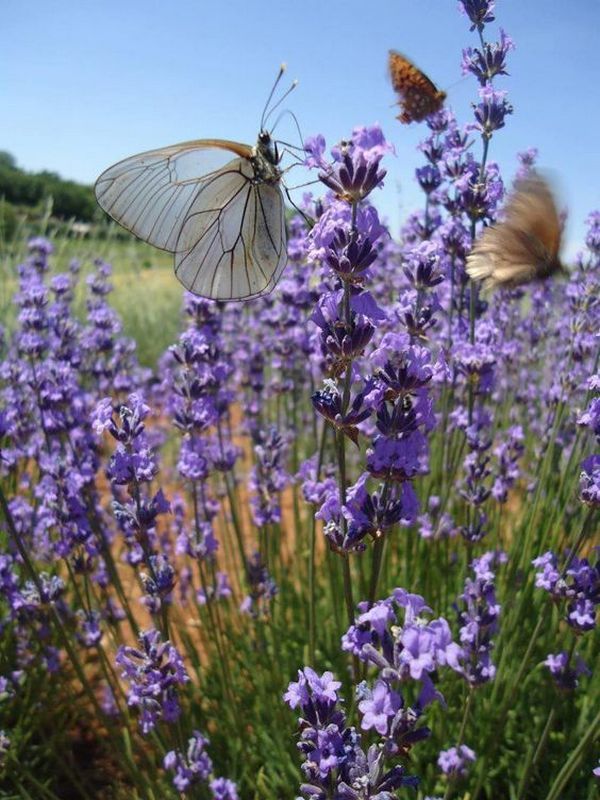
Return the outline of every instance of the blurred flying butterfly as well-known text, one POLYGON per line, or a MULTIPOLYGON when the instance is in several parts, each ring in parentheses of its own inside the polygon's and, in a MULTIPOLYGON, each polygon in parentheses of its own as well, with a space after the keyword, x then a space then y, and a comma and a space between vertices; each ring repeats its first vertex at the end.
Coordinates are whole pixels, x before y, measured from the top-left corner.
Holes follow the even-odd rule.
POLYGON ((485 285, 493 288, 499 286, 512 287, 537 279, 544 279, 559 271, 565 271, 559 259, 561 240, 561 223, 553 195, 546 181, 533 171, 529 176, 516 182, 514 191, 505 205, 504 220, 486 228, 467 258, 466 269, 472 280, 485 280, 485 285))
POLYGON ((117 163, 102 173, 96 182, 95 191, 98 203, 113 219, 136 236, 160 249, 174 253, 175 275, 191 293, 218 300, 243 300, 269 293, 279 281, 287 259, 284 202, 280 184, 282 173, 277 145, 264 126, 267 118, 295 85, 291 87, 267 113, 267 109, 284 70, 283 64, 262 115, 260 132, 255 146, 226 140, 212 139, 193 140, 138 154, 117 163))
POLYGON ((445 92, 439 90, 431 80, 404 56, 396 51, 391 50, 389 54, 389 71, 394 90, 398 93, 401 112, 397 117, 401 123, 421 122, 430 115, 440 110, 446 97, 445 92))

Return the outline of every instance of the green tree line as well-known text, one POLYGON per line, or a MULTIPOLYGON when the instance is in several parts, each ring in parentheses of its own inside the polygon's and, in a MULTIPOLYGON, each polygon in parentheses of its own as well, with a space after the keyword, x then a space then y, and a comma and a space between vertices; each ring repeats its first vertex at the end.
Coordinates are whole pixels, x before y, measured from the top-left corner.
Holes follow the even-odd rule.
POLYGON ((97 214, 98 207, 95 200, 92 187, 62 179, 58 174, 47 171, 32 173, 23 170, 17 166, 15 158, 8 152, 0 151, 0 197, 12 205, 33 207, 37 206, 48 197, 52 197, 52 215, 61 219, 75 218, 89 223, 97 214))

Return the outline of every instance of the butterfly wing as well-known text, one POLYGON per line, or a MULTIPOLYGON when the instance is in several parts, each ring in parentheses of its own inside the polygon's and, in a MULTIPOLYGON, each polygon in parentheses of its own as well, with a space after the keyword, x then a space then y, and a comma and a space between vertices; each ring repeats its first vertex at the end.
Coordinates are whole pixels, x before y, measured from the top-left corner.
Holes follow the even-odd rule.
POLYGON ((220 300, 248 298, 271 291, 286 264, 286 244, 283 198, 278 184, 257 181, 251 161, 253 150, 248 145, 220 140, 197 140, 143 153, 124 160, 105 171, 98 179, 95 189, 99 204, 114 219, 133 234, 159 248, 175 253, 175 269, 177 277, 191 292, 220 300))
POLYGON ((95 185, 95 192, 99 205, 118 223, 141 239, 161 249, 174 251, 180 228, 204 183, 210 182, 215 173, 222 169, 224 162, 231 160, 231 152, 248 159, 252 152, 249 146, 222 140, 196 140, 145 152, 120 161, 101 174, 95 185))
POLYGON ((193 293, 219 300, 247 299, 269 293, 278 282, 287 260, 283 196, 278 185, 253 181, 252 165, 242 158, 230 165, 226 173, 219 175, 191 208, 180 234, 175 257, 175 272, 182 284, 193 293))
POLYGON ((561 227, 560 218, 552 192, 547 182, 534 172, 531 176, 516 182, 514 192, 506 208, 507 221, 536 239, 545 250, 548 259, 556 259, 559 253, 561 237, 561 227))
POLYGON ((444 92, 439 91, 432 81, 402 54, 395 51, 390 51, 389 58, 389 70, 393 88, 400 95, 401 114, 397 117, 402 123, 407 124, 414 121, 419 122, 441 108, 446 96, 444 92))
POLYGON ((484 280, 487 286, 516 286, 538 278, 544 278, 562 269, 559 259, 561 236, 560 219, 552 193, 547 183, 540 177, 534 174, 518 183, 505 208, 505 220, 486 228, 467 259, 466 269, 472 280, 484 280))

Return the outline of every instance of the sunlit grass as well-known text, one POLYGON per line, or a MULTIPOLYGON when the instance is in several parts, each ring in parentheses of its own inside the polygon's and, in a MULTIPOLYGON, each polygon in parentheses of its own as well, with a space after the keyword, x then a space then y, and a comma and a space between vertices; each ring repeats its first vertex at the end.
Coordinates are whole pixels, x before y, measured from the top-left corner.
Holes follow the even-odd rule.
MULTIPOLYGON (((112 280, 116 291, 111 294, 110 302, 121 317, 125 335, 137 341, 139 361, 146 366, 153 366, 162 352, 175 340, 180 324, 179 312, 183 289, 173 273, 172 256, 132 237, 108 235, 102 238, 76 238, 61 233, 49 236, 55 248, 51 261, 54 273, 66 272, 74 259, 81 264, 81 276, 76 293, 75 310, 78 317, 83 319, 85 310, 85 277, 90 273, 97 258, 112 264, 113 270, 112 280)), ((15 322, 14 296, 18 289, 17 265, 27 257, 26 240, 19 237, 22 232, 20 228, 12 241, 0 243, 0 318, 3 326, 10 332, 15 322)))

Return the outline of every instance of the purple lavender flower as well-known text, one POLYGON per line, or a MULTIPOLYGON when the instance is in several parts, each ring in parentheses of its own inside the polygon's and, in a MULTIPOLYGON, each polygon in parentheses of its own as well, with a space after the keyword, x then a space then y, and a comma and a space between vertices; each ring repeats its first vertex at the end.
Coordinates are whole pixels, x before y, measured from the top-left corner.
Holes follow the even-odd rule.
POLYGON ((213 795, 212 800, 239 800, 236 784, 231 780, 224 778, 218 778, 211 781, 210 788, 213 795))
POLYGON ((581 462, 581 469, 579 485, 579 489, 581 500, 587 505, 594 508, 600 507, 600 454, 589 456, 581 462))
MULTIPOLYGON (((341 226, 335 231, 326 256, 326 263, 342 280, 350 282, 354 285, 361 285, 367 276, 367 271, 377 258, 377 252, 368 236, 358 233, 354 235, 350 234, 341 226)), ((312 321, 317 321, 313 313, 312 321)))
POLYGON ((289 477, 284 469, 282 464, 285 454, 285 441, 274 427, 266 431, 255 431, 254 436, 254 444, 255 464, 251 472, 249 482, 249 488, 252 493, 250 501, 254 523, 259 527, 281 522, 281 492, 289 481, 289 477))
POLYGON ((463 49, 462 74, 473 73, 481 85, 488 83, 497 75, 507 75, 506 66, 506 57, 509 51, 514 49, 514 41, 500 28, 500 41, 495 43, 485 43, 482 49, 472 48, 463 49))
POLYGON ((416 176, 422 190, 428 195, 437 189, 440 185, 442 181, 442 177, 439 169, 433 165, 429 164, 416 169, 416 176))
POLYGON ((188 742, 188 746, 185 754, 178 750, 169 751, 164 758, 163 763, 164 769, 174 772, 173 783, 179 792, 185 793, 196 784, 207 782, 212 770, 212 761, 206 752, 206 748, 209 742, 199 731, 194 731, 188 742))
POLYGON ((586 427, 591 430, 596 439, 600 444, 600 397, 596 397, 591 400, 589 405, 585 411, 578 416, 577 420, 577 424, 586 427))
POLYGON ((490 85, 484 85, 479 92, 481 98, 480 102, 475 108, 474 114, 477 122, 472 128, 479 131, 484 139, 490 139, 495 131, 504 127, 506 116, 512 114, 513 109, 506 98, 507 92, 493 89, 490 85))
POLYGON ((384 736, 388 734, 391 720, 395 717, 403 702, 401 697, 397 692, 393 691, 385 681, 378 680, 372 691, 365 687, 359 694, 363 699, 359 702, 358 707, 362 715, 361 725, 364 730, 375 729, 380 735, 384 736))
POLYGON ((86 612, 81 609, 77 613, 79 624, 79 629, 77 635, 78 639, 84 647, 89 648, 99 645, 102 637, 102 632, 100 626, 100 614, 94 611, 90 612, 86 612))
POLYGON ((334 164, 321 170, 319 174, 320 180, 335 193, 337 197, 350 203, 364 200, 377 185, 381 184, 386 174, 385 170, 380 170, 379 165, 385 151, 385 141, 379 129, 373 128, 367 135, 364 130, 355 131, 351 142, 343 142, 334 154, 336 160, 334 164), (379 139, 375 145, 373 137, 377 135, 379 139))
POLYGON ((176 721, 180 714, 180 707, 175 687, 182 685, 189 680, 183 661, 176 649, 169 641, 162 642, 160 634, 157 630, 149 630, 140 635, 141 649, 121 645, 116 656, 116 662, 123 670, 122 675, 129 683, 128 704, 140 708, 140 726, 143 733, 147 734, 152 731, 160 719, 170 723, 176 721))
POLYGON ((157 614, 162 607, 163 603, 170 603, 171 595, 175 585, 175 570, 169 562, 167 557, 163 553, 156 555, 151 555, 148 559, 149 573, 141 573, 141 579, 146 595, 141 599, 144 604, 152 614, 157 614))
POLYGON ((222 572, 217 572, 214 585, 207 587, 207 592, 205 593, 204 589, 199 589, 197 593, 197 599, 200 604, 203 605, 209 602, 217 601, 231 597, 232 593, 231 587, 229 583, 229 579, 227 574, 222 572))
POLYGON ((596 624, 596 610, 600 602, 600 557, 596 554, 596 563, 592 564, 587 558, 570 557, 566 569, 559 571, 557 556, 550 551, 532 561, 537 570, 535 583, 536 587, 541 588, 548 592, 557 604, 563 605, 566 599, 566 609, 565 620, 577 633, 584 633, 594 628, 596 624))
POLYGON ((343 398, 335 382, 331 381, 326 384, 325 388, 314 393, 311 399, 315 410, 333 426, 356 444, 358 443, 358 425, 370 416, 370 409, 364 407, 364 393, 358 393, 353 397, 352 402, 348 409, 344 412, 343 405, 343 398))
MULTIPOLYGON (((30 238, 27 243, 27 247, 33 254, 46 257, 50 255, 54 252, 54 246, 49 240, 41 236, 30 238)), ((46 261, 43 261, 44 269, 46 269, 46 261)), ((42 264, 42 261, 37 261, 36 265, 42 264)))
POLYGON ((306 713, 306 709, 311 708, 310 715, 317 717, 327 718, 331 709, 338 701, 337 691, 341 686, 341 682, 335 680, 333 674, 328 671, 319 676, 312 668, 306 667, 298 672, 298 682, 291 682, 288 686, 284 699, 292 709, 301 707, 306 713))
POLYGON ((591 672, 581 657, 577 656, 575 664, 572 664, 572 658, 566 651, 555 654, 549 654, 546 659, 542 662, 549 670, 555 683, 560 690, 569 691, 574 690, 579 684, 579 675, 591 675, 591 672))
POLYGON ((425 615, 429 610, 421 596, 412 594, 397 588, 391 596, 370 606, 366 603, 359 603, 360 615, 342 638, 342 647, 378 670, 377 682, 373 691, 363 685, 359 690, 359 700, 366 702, 362 707, 366 715, 366 726, 375 728, 381 735, 386 718, 390 727, 384 732, 390 741, 389 746, 394 753, 405 752, 417 742, 429 735, 429 729, 418 724, 425 708, 435 700, 443 701, 443 697, 434 685, 438 670, 444 666, 460 672, 461 648, 453 641, 448 623, 442 618, 426 621, 425 615), (417 682, 417 700, 412 706, 408 706, 402 693, 403 684, 417 682), (400 622, 397 614, 403 608, 404 622, 400 622))
POLYGON ((470 763, 474 762, 476 758, 475 752, 465 744, 458 747, 453 747, 445 751, 441 751, 437 763, 443 773, 453 777, 463 777, 467 772, 470 763))
POLYGON ((255 552, 246 564, 246 575, 250 593, 245 597, 240 606, 240 610, 256 618, 269 615, 273 599, 277 593, 277 585, 265 566, 259 553, 255 552))
POLYGON ((533 147, 517 154, 520 166, 516 174, 516 179, 521 179, 527 177, 535 165, 538 155, 538 149, 533 147))
POLYGON ((514 426, 508 429, 506 439, 494 449, 494 454, 498 462, 498 466, 494 482, 491 491, 492 496, 500 503, 506 503, 509 489, 513 486, 520 473, 518 462, 525 450, 523 430, 521 426, 514 426))
POLYGON ((11 744, 11 740, 7 735, 4 730, 0 729, 0 766, 4 766, 11 744))
POLYGON ((503 563, 507 559, 503 553, 489 552, 472 562, 471 566, 475 574, 475 579, 466 579, 464 593, 460 596, 461 606, 456 606, 460 623, 460 639, 462 647, 461 662, 461 672, 471 686, 479 686, 494 679, 496 670, 491 658, 491 652, 494 645, 491 637, 498 631, 498 620, 501 608, 496 599, 495 590, 495 575, 492 569, 494 562, 503 563))
POLYGON ((495 20, 494 14, 495 0, 460 0, 459 5, 461 9, 469 18, 472 23, 471 30, 477 29, 481 31, 484 25, 495 20))
MULTIPOLYGON (((327 791, 334 790, 334 796, 351 800, 366 798, 393 800, 394 790, 404 786, 415 786, 418 779, 406 775, 404 767, 392 764, 396 751, 373 744, 366 753, 362 748, 361 735, 353 728, 347 727, 338 692, 341 685, 330 673, 318 674, 307 667, 298 673, 299 680, 290 684, 284 698, 291 708, 299 708, 301 712, 300 725, 301 734, 298 747, 304 757, 302 769, 307 782, 301 785, 300 790, 307 799, 327 798, 327 791)), ((363 728, 382 728, 392 706, 398 705, 400 700, 381 697, 378 689, 378 698, 374 701, 363 692, 366 725, 363 718, 363 728)))

